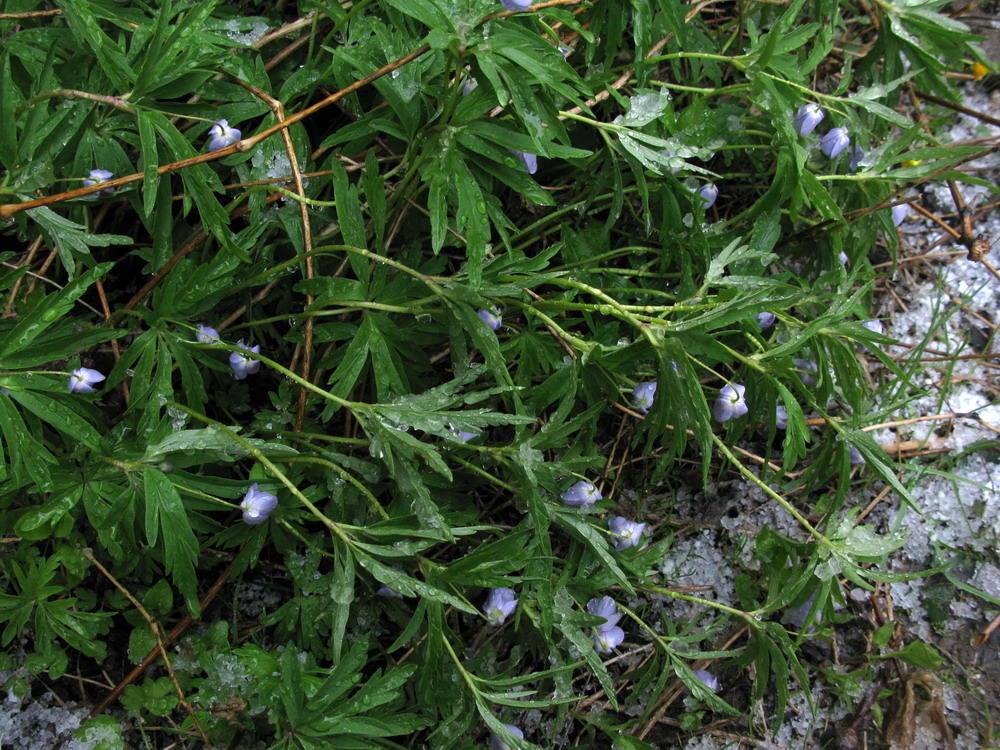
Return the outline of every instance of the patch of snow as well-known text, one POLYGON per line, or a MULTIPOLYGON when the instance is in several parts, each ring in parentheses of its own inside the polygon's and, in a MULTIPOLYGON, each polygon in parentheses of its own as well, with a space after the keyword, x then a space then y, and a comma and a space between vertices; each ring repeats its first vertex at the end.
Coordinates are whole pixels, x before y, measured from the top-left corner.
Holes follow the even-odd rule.
MULTIPOLYGON (((74 703, 68 703, 64 706, 55 702, 51 693, 45 693, 36 699, 28 697, 22 702, 12 703, 8 700, 0 703, 0 747, 22 750, 49 750, 59 747, 69 739, 72 732, 86 719, 89 712, 88 708, 78 706, 74 703)), ((0 674, 0 679, 5 679, 4 675, 0 674)))
POLYGON ((258 620, 265 612, 272 612, 282 603, 282 597, 273 587, 254 582, 244 582, 239 590, 237 601, 240 611, 251 619, 258 620))
POLYGON ((269 32, 270 28, 266 22, 262 19, 258 18, 251 19, 247 18, 233 19, 227 23, 223 27, 226 31, 226 35, 235 42, 248 46, 252 46, 269 32))
MULTIPOLYGON (((660 567, 666 586, 708 586, 711 590, 696 591, 698 598, 713 600, 726 605, 733 605, 735 601, 735 591, 732 582, 736 575, 721 551, 716 532, 705 529, 690 537, 679 540, 667 553, 660 567)), ((695 612, 701 613, 705 605, 679 600, 673 600, 666 606, 672 617, 689 619, 695 612)))

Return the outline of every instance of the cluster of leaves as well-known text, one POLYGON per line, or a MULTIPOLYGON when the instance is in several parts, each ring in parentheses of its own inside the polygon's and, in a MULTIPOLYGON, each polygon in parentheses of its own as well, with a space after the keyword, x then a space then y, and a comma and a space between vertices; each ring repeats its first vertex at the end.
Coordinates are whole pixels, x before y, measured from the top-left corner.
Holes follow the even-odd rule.
MULTIPOLYGON (((872 473, 905 494, 891 463, 861 428, 892 414, 911 392, 875 404, 854 343, 896 368, 876 347, 888 341, 857 323, 870 317, 870 253, 897 246, 887 200, 911 181, 944 176, 975 148, 942 146, 895 107, 906 84, 954 97, 943 71, 977 55, 971 34, 928 2, 752 4, 732 18, 675 3, 558 3, 517 15, 488 0, 393 0, 343 5, 307 1, 283 18, 270 4, 251 11, 217 1, 60 0, 45 14, 35 0, 9 0, 0 22, 0 154, 5 245, 0 328, 0 494, 3 646, 24 635, 35 669, 64 674, 70 657, 138 662, 157 642, 112 577, 164 624, 186 614, 215 621, 208 635, 185 643, 198 657, 174 684, 161 674, 126 690, 125 708, 181 717, 179 687, 215 742, 253 733, 306 747, 394 747, 389 736, 442 748, 465 746, 486 727, 524 748, 502 725, 530 707, 550 713, 551 738, 565 733, 582 685, 600 686, 613 707, 659 693, 675 674, 715 711, 741 712, 703 687, 687 663, 700 657, 757 665, 749 702, 775 690, 780 717, 790 679, 808 682, 795 642, 773 614, 820 588, 822 609, 841 574, 860 586, 882 575, 872 567, 900 542, 857 527, 844 509, 853 444, 872 473), (835 486, 817 529, 780 497, 812 534, 808 543, 766 533, 757 541, 764 574, 740 582, 741 609, 723 608, 710 629, 657 620, 653 607, 629 611, 629 643, 653 642, 655 656, 628 675, 630 690, 619 690, 589 638, 598 621, 581 606, 596 595, 672 594, 655 570, 670 546, 664 528, 644 550, 614 551, 601 516, 663 514, 649 488, 699 482, 729 468, 783 491, 835 486), (804 102, 817 102, 868 154, 856 173, 795 132, 791 116, 804 102), (220 572, 229 586, 272 589, 276 604, 258 623, 199 604, 220 572), (521 604, 512 625, 488 635, 479 607, 489 587, 516 587, 521 604), (267 523, 245 526, 236 505, 253 482, 281 499, 267 523), (719 387, 744 383, 750 413, 719 428, 710 411, 719 387), (559 494, 580 477, 603 484, 607 499, 588 509, 562 507, 559 494), (237 382, 225 364, 238 339, 260 346, 261 371, 237 382), (728 446, 741 440, 799 473, 750 472, 728 446), (82 365, 108 374, 97 396, 69 392, 67 374, 82 365), (222 119, 243 132, 241 143, 205 157, 209 126, 222 119), (616 407, 640 380, 659 383, 647 417, 616 407), (734 617, 751 632, 729 652, 701 647, 734 617), (94 168, 127 178, 106 191, 66 197, 94 168), (811 442, 806 413, 825 416, 830 439, 811 442), (795 360, 814 360, 819 382, 806 386, 795 360), (720 191, 710 210, 696 190, 710 178, 720 191), (496 308, 504 322, 495 333, 476 312, 496 308), (220 341, 198 342, 198 325, 219 326, 220 341), (783 441, 772 418, 779 403, 789 412, 783 441), (537 155, 539 171, 531 175, 515 152, 537 155), (772 311, 779 324, 762 331, 754 315, 772 311), (107 566, 106 577, 87 564, 83 549, 107 566), (642 459, 615 464, 615 449, 642 459), (383 584, 403 599, 374 597, 383 584), (214 679, 226 667, 242 679, 214 679)), ((639 720, 575 717, 588 733, 628 734, 639 720)))

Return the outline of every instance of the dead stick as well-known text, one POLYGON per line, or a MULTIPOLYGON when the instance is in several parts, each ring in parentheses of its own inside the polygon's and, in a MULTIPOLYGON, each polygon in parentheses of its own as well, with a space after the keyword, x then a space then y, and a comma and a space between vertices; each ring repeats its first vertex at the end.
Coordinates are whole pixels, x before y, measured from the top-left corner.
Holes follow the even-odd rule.
POLYGON ((89 549, 83 548, 81 552, 132 604, 146 621, 155 638, 157 645, 153 652, 161 655, 170 678, 182 706, 186 709, 206 746, 212 745, 198 720, 193 708, 187 699, 178 682, 166 651, 161 632, 155 621, 152 617, 138 601, 93 555, 89 549))
MULTIPOLYGON (((267 138, 305 119, 311 115, 416 59, 430 50, 430 46, 425 44, 416 50, 382 67, 311 106, 292 115, 260 133, 232 144, 224 148, 157 167, 157 174, 163 176, 199 164, 217 160, 239 152, 248 151, 267 138)), ((5 220, 22 211, 83 197, 104 190, 121 187, 144 179, 144 172, 138 172, 93 185, 21 203, 0 204, 0 220, 5 220)))
MULTIPOLYGON (((89 716, 93 717, 102 713, 117 700, 126 687, 137 679, 159 655, 159 648, 154 648, 147 655, 96 707, 90 712, 89 716)), ((232 561, 222 572, 200 602, 200 608, 203 612, 217 595, 228 578, 232 570, 233 564, 232 561)), ((164 645, 168 645, 178 638, 193 622, 192 616, 188 614, 169 632, 164 640, 164 645)))

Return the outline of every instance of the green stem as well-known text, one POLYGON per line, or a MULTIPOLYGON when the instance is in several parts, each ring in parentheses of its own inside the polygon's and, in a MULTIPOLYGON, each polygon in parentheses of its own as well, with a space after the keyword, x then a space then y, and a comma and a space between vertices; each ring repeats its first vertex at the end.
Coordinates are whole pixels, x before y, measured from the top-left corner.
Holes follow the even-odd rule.
POLYGON ((835 553, 837 552, 834 544, 822 534, 797 510, 791 504, 743 465, 736 457, 725 443, 718 436, 713 433, 712 438, 716 446, 741 474, 752 482, 789 512, 801 526, 822 544, 835 553))
POLYGON ((468 461, 452 454, 451 458, 455 461, 471 471, 480 475, 489 481, 495 484, 511 494, 517 494, 517 489, 513 486, 494 476, 485 470, 468 461))
POLYGON ((248 195, 255 192, 279 193, 300 203, 312 206, 323 207, 333 207, 337 205, 336 201, 323 201, 307 198, 278 185, 269 185, 250 186, 243 195, 248 195))
POLYGON ((349 438, 322 434, 291 431, 279 431, 278 434, 284 437, 288 437, 294 440, 302 439, 307 440, 317 440, 356 446, 361 447, 366 447, 370 444, 368 440, 357 438, 349 438))
POLYGON ((551 318, 533 306, 528 304, 519 305, 523 311, 534 315, 539 318, 562 338, 573 345, 576 349, 582 352, 590 352, 593 348, 592 344, 569 333, 560 326, 551 318))
POLYGON ((454 58, 455 70, 454 79, 445 108, 442 114, 441 122, 446 125, 450 123, 461 95, 462 87, 460 83, 460 79, 463 73, 463 65, 461 53, 454 58))
POLYGON ((655 348, 657 343, 649 327, 636 318, 630 311, 626 309, 616 300, 601 290, 578 281, 555 278, 549 282, 561 286, 566 286, 584 291, 606 302, 645 336, 651 345, 655 348))
MULTIPOLYGON (((566 205, 545 215, 531 224, 515 232, 511 236, 512 242, 530 238, 515 247, 515 251, 521 251, 532 244, 535 231, 542 228, 546 225, 554 222, 569 213, 576 211, 585 206, 595 206, 604 201, 609 201, 614 197, 612 193, 607 193, 598 196, 592 200, 584 200, 566 205)), ((631 186, 623 190, 623 195, 636 191, 637 187, 631 186)))
MULTIPOLYGON (((630 305, 620 304, 615 307, 608 305, 597 305, 559 300, 545 300, 534 303, 543 307, 564 310, 571 310, 597 312, 608 315, 610 309, 620 309, 637 313, 660 313, 690 311, 713 308, 712 305, 630 305)), ((650 318, 658 322, 660 318, 650 318)))
POLYGON ((396 269, 419 280, 430 288, 437 296, 445 297, 444 291, 438 283, 439 277, 434 277, 422 273, 390 258, 377 254, 362 248, 345 245, 336 247, 342 249, 396 269))
MULTIPOLYGON (((320 310, 313 310, 275 316, 268 318, 258 318, 244 326, 236 326, 228 330, 237 330, 263 324, 278 322, 286 322, 293 318, 312 318, 334 317, 363 310, 376 310, 384 312, 415 315, 427 314, 433 311, 425 308, 392 305, 357 300, 336 300, 340 303, 349 306, 320 310)), ((430 297, 414 302, 429 301, 436 298, 430 297)))
POLYGON ((279 459, 284 463, 309 463, 321 465, 333 470, 345 480, 357 488, 369 501, 374 510, 385 520, 390 520, 390 516, 370 491, 357 479, 342 467, 329 460, 312 457, 282 457, 279 459))
POLYGON ((470 690, 472 690, 478 701, 479 692, 472 679, 470 674, 465 670, 460 660, 454 650, 445 634, 441 632, 441 639, 452 659, 457 669, 470 690))
POLYGON ((762 374, 766 374, 768 373, 767 369, 760 365, 758 361, 753 357, 749 357, 738 351, 720 342, 719 342, 732 356, 744 364, 762 374))
POLYGON ((676 52, 649 58, 643 61, 646 64, 654 63, 677 59, 701 59, 729 63, 740 70, 744 70, 745 66, 742 61, 747 56, 736 56, 734 57, 722 55, 706 53, 688 52, 676 52))
MULTIPOLYGON (((233 503, 216 497, 202 491, 187 487, 171 480, 170 484, 178 490, 193 496, 213 501, 222 505, 226 506, 227 509, 233 510, 239 508, 238 504, 233 503)), ((96 457, 100 459, 102 457, 96 457)))
POLYGON ((759 624, 756 620, 750 613, 710 600, 699 597, 683 594, 667 589, 654 586, 643 587, 643 588, 659 594, 669 596, 673 598, 703 605, 734 615, 743 619, 754 627, 759 629, 759 624))
POLYGON ((214 427, 225 434, 242 447, 264 466, 319 520, 333 533, 348 543, 349 539, 340 526, 328 518, 311 502, 265 454, 226 425, 201 414, 196 411, 176 402, 167 402, 173 407, 206 424, 214 427))
MULTIPOLYGON (((349 409, 358 417, 367 404, 345 400, 313 384, 272 359, 258 353, 248 355, 247 351, 236 346, 220 343, 205 348, 216 349, 239 354, 243 356, 249 356, 260 361, 297 383, 301 386, 342 407, 349 409)), ((358 419, 363 425, 364 420, 358 419)))
POLYGON ((737 84, 716 88, 705 88, 681 85, 657 81, 650 81, 650 85, 686 92, 705 94, 710 96, 717 95, 725 95, 752 90, 751 84, 737 84))

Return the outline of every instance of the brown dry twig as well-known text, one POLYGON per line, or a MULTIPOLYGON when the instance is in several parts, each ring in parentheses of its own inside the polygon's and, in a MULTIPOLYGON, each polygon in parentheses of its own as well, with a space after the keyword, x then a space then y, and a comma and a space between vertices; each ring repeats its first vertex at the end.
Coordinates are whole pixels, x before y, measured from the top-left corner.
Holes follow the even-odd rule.
MULTIPOLYGON (((150 651, 142 661, 123 679, 115 686, 113 690, 92 709, 89 716, 93 717, 102 713, 117 700, 126 687, 137 679, 156 659, 162 652, 158 641, 158 646, 150 651)), ((227 580, 232 571, 233 564, 231 561, 199 602, 202 613, 215 598, 227 580)), ((166 635, 162 644, 164 648, 179 638, 194 621, 193 617, 189 613, 166 635)))
POLYGON ((0 13, 0 20, 18 20, 43 17, 50 17, 63 14, 61 9, 53 9, 49 10, 33 11, 17 13, 0 13))
MULTIPOLYGON (((305 279, 312 279, 315 273, 312 229, 301 170, 289 130, 285 128, 281 132, 287 156, 289 160, 296 192, 302 200, 298 201, 303 232, 303 252, 305 267, 305 279)), ((305 324, 301 376, 304 381, 310 381, 314 322, 313 316, 306 316, 305 324)), ((279 122, 285 120, 285 113, 283 104, 260 89, 244 81, 234 78, 238 83, 267 104, 279 122)), ((302 432, 305 415, 307 392, 306 388, 300 386, 296 420, 296 431, 302 432)), ((312 295, 306 294, 305 299, 305 312, 311 307, 314 301, 312 295)))
POLYGON ((170 679, 178 696, 179 701, 188 713, 206 746, 210 747, 212 744, 205 733, 195 713, 194 709, 186 697, 178 682, 166 651, 163 637, 157 624, 153 618, 130 592, 95 558, 89 549, 83 548, 81 552, 85 558, 99 570, 131 603, 146 621, 157 643, 156 649, 162 658, 170 679))
MULTIPOLYGON (((291 115, 262 132, 239 141, 221 149, 160 166, 156 170, 159 176, 173 173, 198 164, 219 160, 235 153, 249 151, 267 138, 286 129, 369 84, 417 59, 430 50, 427 44, 391 62, 307 108, 291 115)), ((112 179, 91 186, 79 188, 54 195, 14 204, 0 204, 0 220, 6 220, 18 213, 34 208, 51 205, 97 193, 102 190, 113 189, 144 180, 144 172, 139 172, 112 179)))

